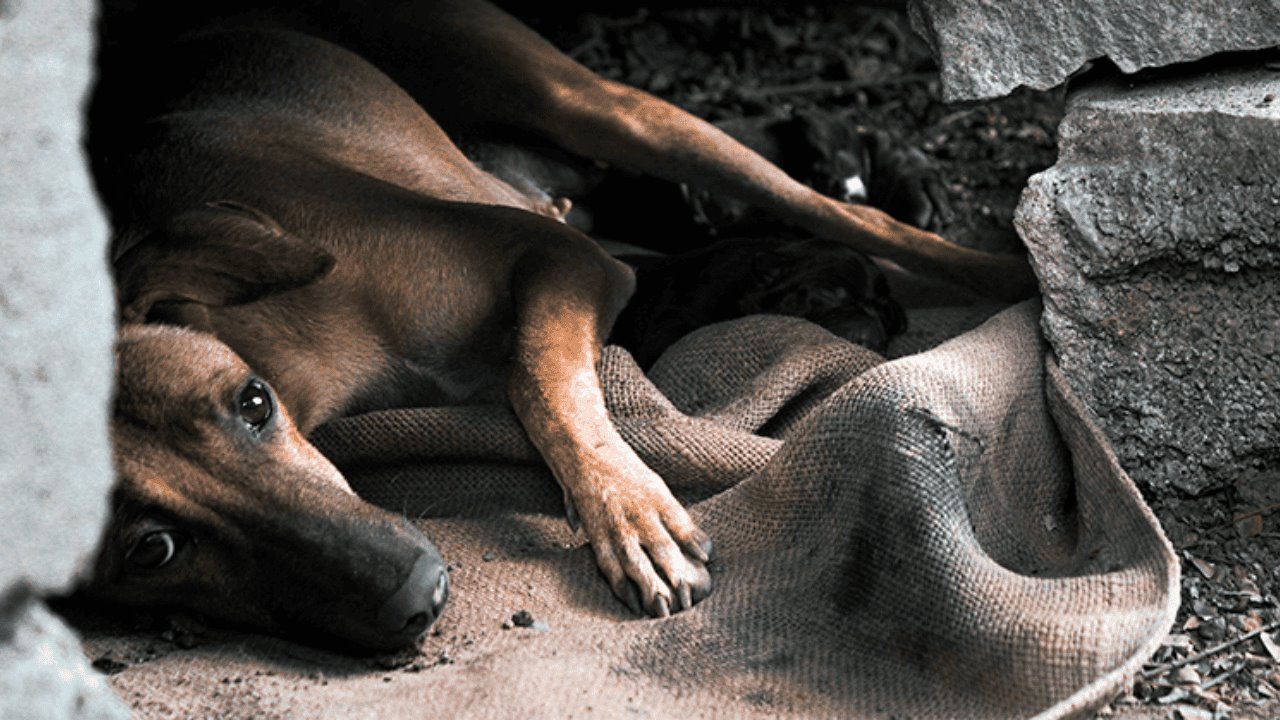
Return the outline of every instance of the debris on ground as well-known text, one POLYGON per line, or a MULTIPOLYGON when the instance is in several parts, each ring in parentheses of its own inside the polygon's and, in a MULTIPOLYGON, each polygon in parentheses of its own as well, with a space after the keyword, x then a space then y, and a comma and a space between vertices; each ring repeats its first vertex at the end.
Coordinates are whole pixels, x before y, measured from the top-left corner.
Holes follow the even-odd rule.
POLYGON ((1157 497, 1151 503, 1183 564, 1182 603, 1175 624, 1162 646, 1135 681, 1129 694, 1116 701, 1116 707, 1185 704, 1184 716, 1193 709, 1219 717, 1272 717, 1280 698, 1280 599, 1276 595, 1280 574, 1274 558, 1280 557, 1280 527, 1274 507, 1256 504, 1263 498, 1252 497, 1245 486, 1197 498, 1157 497))

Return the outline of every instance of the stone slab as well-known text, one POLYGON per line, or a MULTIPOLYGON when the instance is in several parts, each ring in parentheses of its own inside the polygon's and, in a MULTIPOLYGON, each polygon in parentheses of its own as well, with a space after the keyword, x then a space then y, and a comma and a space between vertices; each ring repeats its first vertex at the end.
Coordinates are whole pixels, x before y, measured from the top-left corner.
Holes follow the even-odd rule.
POLYGON ((1280 478, 1280 151, 1280 72, 1263 67, 1236 67, 1137 83, 1123 77, 1091 85, 1071 94, 1061 130, 1058 164, 1030 180, 1014 222, 1027 245, 1045 296, 1044 329, 1075 389, 1098 415, 1126 468, 1141 485, 1156 491, 1202 492, 1251 478, 1280 478))
POLYGON ((44 590, 64 588, 92 551, 101 532, 112 475, 107 432, 114 328, 112 292, 106 265, 106 227, 93 192, 80 146, 80 116, 92 64, 93 0, 0 0, 0 201, 0 386, 4 407, 0 414, 0 523, 0 594, 18 584, 44 590))
POLYGON ((104 677, 91 668, 75 635, 37 600, 28 598, 12 604, 10 612, 0 618, 0 630, 5 641, 0 644, 0 718, 19 720, 122 720, 129 717, 129 711, 108 687, 104 677))
POLYGON ((944 100, 952 101, 1001 97, 1021 85, 1044 90, 1059 84, 1090 60, 1107 57, 1126 73, 1198 59, 1222 52, 1260 49, 1280 45, 1280 0, 1019 0, 909 0, 908 9, 913 26, 930 45, 940 68, 944 100))

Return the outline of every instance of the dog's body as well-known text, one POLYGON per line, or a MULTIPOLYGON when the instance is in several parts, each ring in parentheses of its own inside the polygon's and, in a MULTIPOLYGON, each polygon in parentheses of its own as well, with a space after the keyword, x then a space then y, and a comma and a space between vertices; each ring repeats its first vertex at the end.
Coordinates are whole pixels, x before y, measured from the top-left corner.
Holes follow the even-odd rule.
POLYGON ((632 273, 559 219, 567 206, 530 197, 470 164, 416 99, 453 126, 507 125, 529 131, 574 153, 734 193, 829 237, 982 287, 1008 279, 1017 262, 964 251, 876 212, 823 199, 705 124, 660 101, 594 77, 495 7, 467 1, 393 4, 376 37, 342 32, 339 39, 369 49, 409 92, 358 56, 320 39, 282 30, 237 29, 196 35, 159 63, 161 80, 110 122, 99 179, 118 231, 113 253, 122 311, 119 402, 114 431, 120 475, 117 521, 108 531, 93 584, 121 600, 187 605, 271 629, 313 628, 364 647, 392 647, 419 634, 440 610, 448 585, 436 550, 401 518, 358 503, 335 470, 302 439, 315 426, 338 415, 383 408, 507 398, 564 491, 571 522, 579 518, 606 578, 617 596, 657 617, 691 606, 709 593, 711 544, 657 476, 627 447, 610 423, 594 368, 602 343, 632 290, 632 273), (160 320, 201 332, 150 329, 131 324, 160 320), (272 583, 272 565, 283 563, 297 571, 272 583), (310 568, 330 583, 299 584, 310 568), (324 617, 348 614, 338 628, 324 617))

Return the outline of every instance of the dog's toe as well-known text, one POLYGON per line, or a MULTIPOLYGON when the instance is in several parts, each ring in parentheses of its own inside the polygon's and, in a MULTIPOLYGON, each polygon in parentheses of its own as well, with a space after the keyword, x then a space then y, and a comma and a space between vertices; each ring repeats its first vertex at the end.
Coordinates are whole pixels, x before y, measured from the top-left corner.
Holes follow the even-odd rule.
POLYGON ((711 594, 712 584, 710 573, 702 561, 685 555, 672 543, 664 543, 667 553, 635 548, 631 551, 616 552, 609 550, 598 554, 599 566, 615 595, 635 613, 664 619, 674 613, 689 609, 711 594))
POLYGON ((647 473, 651 482, 641 482, 647 476, 633 477, 625 484, 619 484, 612 493, 588 494, 576 503, 600 570, 616 596, 634 610, 639 608, 652 617, 664 617, 691 607, 711 592, 711 578, 706 566, 713 548, 710 538, 700 530, 656 475, 647 473))
POLYGON ((672 583, 677 602, 676 610, 687 610, 710 595, 712 587, 711 575, 702 563, 694 561, 689 563, 683 577, 672 583))
POLYGON ((656 618, 664 618, 669 617, 671 613, 670 602, 664 595, 657 595, 650 610, 650 614, 656 618))

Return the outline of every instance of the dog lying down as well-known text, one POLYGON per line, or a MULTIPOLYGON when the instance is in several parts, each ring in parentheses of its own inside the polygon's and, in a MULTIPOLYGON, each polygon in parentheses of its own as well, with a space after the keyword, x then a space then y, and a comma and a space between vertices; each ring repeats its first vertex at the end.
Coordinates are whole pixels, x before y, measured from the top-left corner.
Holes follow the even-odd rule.
MULTIPOLYGON (((88 590, 123 603, 191 609, 226 621, 365 650, 393 649, 415 641, 439 615, 449 594, 448 576, 437 548, 406 519, 362 502, 305 437, 318 425, 337 416, 393 407, 508 401, 562 489, 569 521, 583 530, 607 584, 633 610, 659 617, 690 608, 711 592, 712 541, 624 442, 609 421, 595 367, 601 347, 634 289, 634 272, 562 220, 569 203, 528 195, 470 163, 441 129, 510 128, 579 156, 738 197, 828 241, 983 291, 1015 296, 1032 287, 1022 260, 961 249, 878 211, 822 197, 709 125, 651 96, 594 76, 497 8, 469 1, 361 6, 359 24, 343 2, 277 13, 270 24, 238 25, 196 34, 144 59, 145 75, 107 70, 95 101, 90 149, 115 229, 112 255, 120 308, 117 397, 112 429, 119 482, 88 590), (145 94, 129 94, 138 76, 148 78, 145 94), (375 65, 319 35, 363 52, 375 65)), ((764 310, 810 291, 774 271, 757 289, 782 288, 780 298, 746 306, 764 310)), ((804 266, 805 245, 778 250, 793 267, 804 266)), ((683 331, 626 326, 650 338, 683 331)))

